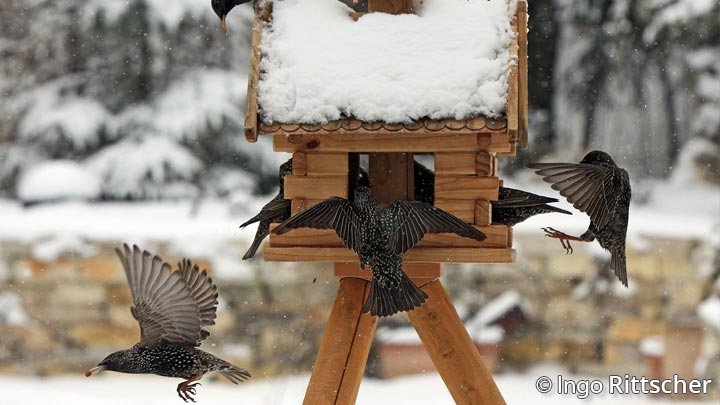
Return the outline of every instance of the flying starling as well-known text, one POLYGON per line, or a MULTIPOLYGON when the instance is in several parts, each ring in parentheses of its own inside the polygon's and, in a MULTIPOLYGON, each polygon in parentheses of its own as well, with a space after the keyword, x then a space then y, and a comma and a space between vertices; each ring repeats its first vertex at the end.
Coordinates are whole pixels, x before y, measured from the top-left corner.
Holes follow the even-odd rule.
POLYGON ((556 199, 542 196, 520 190, 503 187, 499 187, 499 197, 497 201, 492 201, 492 223, 509 226, 513 226, 533 216, 552 212, 572 215, 571 212, 549 205, 549 203, 553 203, 559 201, 556 199))
POLYGON ((216 286, 206 272, 186 259, 179 263, 179 268, 175 271, 159 257, 141 250, 135 245, 132 250, 125 244, 123 250, 115 249, 125 270, 134 303, 131 312, 140 325, 141 341, 129 349, 112 353, 96 366, 85 373, 87 377, 105 370, 137 374, 151 374, 187 379, 177 386, 177 393, 185 402, 194 401, 196 382, 207 373, 217 371, 235 384, 251 377, 250 373, 197 348, 210 334, 203 326, 215 324, 218 294, 216 286))
POLYGON ((211 4, 212 8, 215 13, 221 20, 221 24, 222 30, 226 32, 226 18, 230 11, 236 6, 253 1, 251 0, 211 0, 211 4))
POLYGON ((611 253, 611 267, 623 285, 628 286, 626 266, 626 249, 625 245, 631 196, 631 190, 629 176, 626 170, 619 168, 607 153, 600 151, 592 151, 585 156, 579 164, 557 163, 537 163, 528 165, 547 182, 552 184, 552 188, 559 191, 575 208, 588 214, 591 220, 588 230, 579 237, 571 236, 551 228, 544 228, 546 236, 559 239, 568 253, 572 253, 571 241, 590 242, 597 239, 601 246, 611 253))
POLYGON ((370 266, 373 275, 370 292, 362 310, 377 316, 388 316, 401 311, 408 311, 421 305, 427 299, 427 295, 415 285, 402 270, 401 255, 417 245, 426 233, 452 233, 477 240, 485 240, 485 234, 454 216, 442 210, 423 202, 398 200, 385 207, 379 207, 369 188, 364 186, 358 186, 354 192, 354 201, 336 197, 328 199, 296 215, 283 223, 273 231, 279 235, 297 228, 333 229, 343 241, 344 245, 359 255, 361 269, 370 266))
POLYGON ((253 257, 256 253, 263 240, 268 236, 271 223, 281 223, 290 217, 292 201, 284 198, 284 179, 286 175, 292 174, 292 158, 280 166, 279 171, 279 185, 280 189, 277 195, 261 209, 260 213, 241 225, 241 229, 252 223, 259 222, 257 230, 252 244, 243 257, 243 261, 253 257))

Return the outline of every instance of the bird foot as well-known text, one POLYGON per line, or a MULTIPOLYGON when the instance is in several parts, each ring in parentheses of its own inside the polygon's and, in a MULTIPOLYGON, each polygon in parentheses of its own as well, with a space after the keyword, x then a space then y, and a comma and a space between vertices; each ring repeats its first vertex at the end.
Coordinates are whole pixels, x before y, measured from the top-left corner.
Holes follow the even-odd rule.
POLYGON ((195 386, 201 386, 201 383, 188 384, 194 380, 192 379, 187 381, 180 383, 177 388, 177 392, 179 397, 186 403, 190 401, 194 403, 196 402, 193 396, 196 395, 196 391, 195 386))
POLYGON ((584 242, 586 241, 578 237, 569 235, 565 233, 550 227, 542 228, 542 229, 546 234, 545 236, 547 237, 559 239, 561 243, 567 254, 572 254, 574 250, 573 249, 570 243, 571 240, 576 241, 584 242))

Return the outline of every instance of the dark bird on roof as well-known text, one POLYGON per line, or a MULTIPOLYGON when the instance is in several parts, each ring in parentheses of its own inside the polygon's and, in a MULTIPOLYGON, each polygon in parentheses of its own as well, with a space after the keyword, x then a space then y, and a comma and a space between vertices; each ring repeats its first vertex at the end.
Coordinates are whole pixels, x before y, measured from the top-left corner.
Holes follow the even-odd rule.
POLYGON ((211 4, 212 8, 216 15, 220 18, 221 22, 222 29, 226 32, 226 18, 230 11, 236 6, 253 1, 254 0, 211 0, 211 4))
POLYGON ((504 187, 499 187, 499 197, 497 201, 492 201, 492 223, 509 226, 513 226, 533 216, 548 213, 559 213, 572 215, 571 212, 549 205, 549 203, 559 202, 554 198, 546 197, 520 190, 504 187))
POLYGON ((427 299, 427 295, 415 285, 403 271, 401 255, 417 245, 427 233, 452 233, 477 240, 483 240, 487 237, 479 230, 448 213, 423 202, 398 200, 387 206, 380 207, 368 187, 360 186, 355 189, 353 201, 337 197, 328 199, 298 214, 281 224, 274 232, 278 234, 283 234, 297 228, 333 229, 343 241, 344 245, 359 255, 361 269, 370 266, 373 276, 369 295, 363 307, 363 312, 368 312, 376 316, 388 316, 401 311, 408 311, 421 305, 427 299))
POLYGON ((251 377, 249 372, 197 348, 211 334, 204 326, 215 324, 218 301, 217 288, 205 270, 201 271, 187 259, 183 260, 175 272, 159 257, 133 246, 124 245, 122 249, 115 249, 125 271, 134 302, 131 312, 140 325, 141 341, 131 348, 112 353, 96 366, 85 373, 87 377, 102 371, 112 371, 137 374, 151 374, 187 379, 178 385, 177 393, 185 402, 194 401, 197 383, 206 373, 217 371, 235 384, 251 377))
POLYGON ((529 164, 528 168, 537 169, 536 173, 543 176, 544 181, 552 184, 552 188, 559 191, 575 208, 588 214, 590 218, 589 229, 579 237, 569 235, 551 228, 544 228, 546 236, 559 239, 568 253, 573 253, 569 241, 591 242, 596 239, 604 249, 611 253, 611 267, 620 281, 627 287, 628 283, 626 267, 626 241, 631 193, 629 176, 626 170, 619 168, 607 153, 600 151, 592 151, 585 156, 579 164, 563 163, 539 163, 529 164))
POLYGON ((291 213, 291 205, 292 201, 284 198, 284 176, 292 174, 292 158, 279 167, 279 192, 272 200, 262 207, 261 211, 255 216, 241 225, 241 229, 255 222, 259 222, 255 236, 251 246, 242 258, 246 260, 253 257, 256 253, 263 240, 268 236, 271 223, 281 223, 290 217, 291 213))

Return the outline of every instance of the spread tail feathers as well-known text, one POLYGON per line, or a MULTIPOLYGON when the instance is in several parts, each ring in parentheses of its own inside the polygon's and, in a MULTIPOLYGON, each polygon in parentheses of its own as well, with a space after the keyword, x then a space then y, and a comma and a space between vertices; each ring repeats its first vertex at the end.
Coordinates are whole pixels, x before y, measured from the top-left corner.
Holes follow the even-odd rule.
POLYGON ((261 221, 258 226, 254 239, 251 246, 245 254, 242 259, 246 260, 253 257, 256 253, 263 241, 269 234, 269 224, 264 221, 261 221))
POLYGON ((219 370, 219 373, 235 384, 237 384, 251 377, 251 373, 249 371, 230 365, 228 367, 222 370, 219 370))
POLYGON ((368 297, 362 309, 363 312, 370 312, 371 315, 383 317, 392 315, 398 312, 411 310, 422 305, 429 296, 420 289, 411 281, 407 275, 403 273, 402 278, 398 287, 394 288, 385 287, 381 286, 376 277, 373 277, 368 297))
POLYGON ((626 265, 626 258, 625 251, 624 250, 620 251, 613 251, 612 253, 610 267, 614 270, 615 274, 625 287, 628 287, 628 283, 626 265))

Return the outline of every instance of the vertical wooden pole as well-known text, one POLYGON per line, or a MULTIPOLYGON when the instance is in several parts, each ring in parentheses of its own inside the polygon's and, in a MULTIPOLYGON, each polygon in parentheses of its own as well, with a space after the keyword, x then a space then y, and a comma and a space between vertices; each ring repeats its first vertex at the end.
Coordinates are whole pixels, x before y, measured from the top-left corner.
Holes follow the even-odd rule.
POLYGON ((357 396, 374 335, 377 318, 360 312, 369 290, 369 282, 356 278, 344 278, 339 281, 339 289, 330 314, 303 403, 305 405, 348 404, 354 404, 357 396))
POLYGON ((491 374, 483 362, 475 346, 465 328, 440 281, 433 281, 421 288, 430 296, 424 305, 408 313, 410 319, 415 327, 422 342, 456 403, 464 405, 505 405, 505 402, 495 383, 491 374))
POLYGON ((378 203, 383 204, 391 203, 396 200, 414 199, 414 162, 412 153, 371 153, 369 156, 369 173, 372 192, 378 203))

